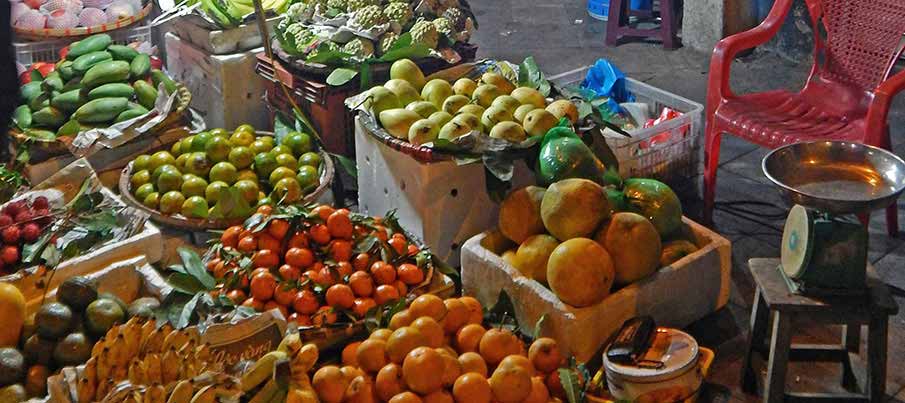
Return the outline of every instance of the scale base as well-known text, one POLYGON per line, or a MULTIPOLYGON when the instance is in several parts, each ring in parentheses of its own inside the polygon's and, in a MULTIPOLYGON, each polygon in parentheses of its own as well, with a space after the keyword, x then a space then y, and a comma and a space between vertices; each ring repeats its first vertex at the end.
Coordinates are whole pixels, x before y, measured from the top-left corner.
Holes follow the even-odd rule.
POLYGON ((780 264, 777 269, 787 285, 790 291, 794 294, 810 296, 863 296, 867 294, 868 289, 866 286, 862 288, 830 288, 814 286, 809 286, 803 282, 790 278, 780 264))

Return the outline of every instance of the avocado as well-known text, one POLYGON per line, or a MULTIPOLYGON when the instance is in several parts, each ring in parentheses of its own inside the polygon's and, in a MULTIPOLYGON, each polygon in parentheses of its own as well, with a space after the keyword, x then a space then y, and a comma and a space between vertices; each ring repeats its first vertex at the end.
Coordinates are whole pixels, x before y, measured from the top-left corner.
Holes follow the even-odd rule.
POLYGON ((36 364, 49 365, 51 362, 55 345, 54 341, 42 338, 40 335, 34 334, 27 339, 24 345, 23 351, 26 357, 26 361, 30 364, 36 364))
POLYGON ((75 276, 67 279, 57 288, 57 297, 59 301, 71 307, 74 311, 79 312, 83 311, 91 302, 97 299, 98 295, 96 284, 91 280, 85 277, 79 276, 75 276))
POLYGON ((26 400, 27 396, 26 389, 20 384, 14 384, 1 388, 0 389, 0 402, 21 402, 26 400))
POLYGON ((24 357, 19 351, 14 348, 2 348, 0 351, 0 386, 7 386, 19 382, 25 377, 27 369, 24 357))
POLYGON ((44 338, 55 340, 63 336, 69 332, 72 326, 73 312, 67 305, 57 302, 54 302, 43 305, 36 314, 35 319, 36 332, 44 338))
POLYGON ((86 310, 85 323, 88 330, 92 333, 99 336, 104 335, 112 326, 125 321, 125 310, 113 300, 102 297, 91 303, 86 310))
POLYGON ((54 361, 61 366, 74 366, 83 363, 89 359, 91 354, 92 344, 86 336, 82 333, 71 333, 57 343, 53 353, 54 361))
POLYGON ((156 298, 150 297, 144 297, 135 300, 129 305, 128 312, 129 316, 136 316, 146 318, 150 318, 154 316, 154 311, 160 307, 160 302, 156 298))
MULTIPOLYGON (((124 313, 128 313, 128 305, 120 298, 116 295, 108 292, 98 294, 98 299, 108 299, 116 302, 124 313)), ((124 318, 128 320, 128 317, 124 318)))

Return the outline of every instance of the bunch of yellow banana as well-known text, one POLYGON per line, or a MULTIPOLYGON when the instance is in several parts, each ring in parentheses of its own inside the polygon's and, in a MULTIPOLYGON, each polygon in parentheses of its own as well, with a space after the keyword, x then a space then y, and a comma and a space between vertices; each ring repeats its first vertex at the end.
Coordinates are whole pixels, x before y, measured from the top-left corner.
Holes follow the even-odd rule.
MULTIPOLYGON (((91 357, 80 372, 76 383, 78 403, 91 402, 105 398, 121 381, 128 380, 129 387, 141 387, 143 399, 156 398, 150 402, 166 402, 167 391, 177 389, 178 381, 191 379, 207 371, 222 372, 222 364, 213 362, 209 345, 201 344, 197 332, 190 330, 175 330, 169 323, 158 327, 155 320, 145 320, 134 317, 124 324, 112 327, 93 347, 91 357)), ((117 389, 117 395, 126 400, 136 393, 117 389)))
POLYGON ((250 402, 255 403, 280 402, 293 403, 319 403, 317 396, 311 385, 308 374, 318 360, 318 348, 312 344, 303 345, 298 334, 294 333, 285 337, 277 349, 266 354, 256 361, 254 365, 242 375, 240 382, 242 391, 248 393, 263 384, 250 402), (280 377, 278 366, 289 366, 288 387, 286 380, 280 377))
MULTIPOLYGON (((226 12, 233 17, 237 19, 240 19, 246 15, 254 12, 254 5, 252 0, 226 0, 226 12)), ((289 5, 289 0, 262 0, 262 6, 264 10, 273 10, 278 14, 285 12, 289 5)))

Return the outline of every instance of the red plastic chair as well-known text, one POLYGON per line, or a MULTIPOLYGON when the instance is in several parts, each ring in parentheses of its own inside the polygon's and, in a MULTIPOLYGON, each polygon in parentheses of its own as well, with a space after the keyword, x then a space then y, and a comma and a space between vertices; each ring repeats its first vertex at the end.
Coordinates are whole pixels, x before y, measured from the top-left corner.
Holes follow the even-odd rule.
MULTIPOLYGON (((711 222, 714 201, 721 135, 725 132, 770 149, 797 142, 821 140, 840 140, 853 141, 891 149, 887 115, 893 97, 905 87, 905 71, 891 75, 893 66, 905 47, 905 0, 805 0, 815 28, 815 60, 808 81, 799 93, 782 90, 740 95, 731 92, 729 80, 731 62, 739 52, 765 43, 776 35, 786 18, 794 0, 777 0, 767 18, 756 28, 722 39, 715 47, 711 61, 707 99, 704 190, 706 221, 711 222)), ((897 231, 896 206, 892 205, 886 212, 888 231, 893 236, 897 231)))

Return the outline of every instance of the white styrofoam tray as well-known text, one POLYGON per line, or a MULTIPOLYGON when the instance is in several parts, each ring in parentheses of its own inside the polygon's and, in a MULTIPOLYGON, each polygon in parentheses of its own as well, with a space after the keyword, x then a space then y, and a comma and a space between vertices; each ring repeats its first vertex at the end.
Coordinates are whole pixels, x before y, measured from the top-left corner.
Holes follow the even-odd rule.
POLYGON ((683 218, 695 235, 699 250, 658 271, 649 277, 615 291, 601 302, 591 307, 576 308, 564 303, 551 291, 538 282, 523 276, 517 269, 504 262, 499 255, 483 246, 484 233, 474 236, 466 242, 462 250, 462 278, 463 294, 474 296, 485 306, 492 306, 497 300, 501 290, 505 291, 513 302, 516 318, 521 326, 532 328, 544 314, 542 334, 556 339, 567 354, 572 354, 580 361, 589 361, 621 327, 626 320, 639 315, 651 315, 659 326, 682 328, 726 305, 730 291, 731 249, 730 241, 687 218, 683 218))

